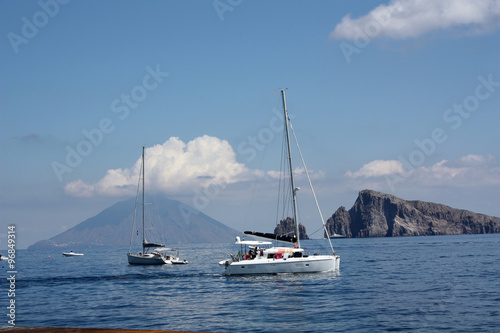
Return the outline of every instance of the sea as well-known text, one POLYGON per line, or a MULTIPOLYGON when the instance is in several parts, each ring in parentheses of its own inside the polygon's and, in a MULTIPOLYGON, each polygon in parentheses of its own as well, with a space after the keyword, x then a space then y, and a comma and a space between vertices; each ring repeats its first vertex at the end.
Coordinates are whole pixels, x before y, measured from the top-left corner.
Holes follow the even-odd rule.
MULTIPOLYGON (((107 328, 228 332, 379 332, 393 331, 414 332, 500 332, 500 234, 478 235, 346 239, 333 239, 334 249, 341 256, 340 271, 327 273, 244 276, 225 276, 218 262, 228 257, 228 253, 237 253, 239 247, 233 243, 179 245, 180 257, 189 261, 189 265, 135 266, 128 265, 126 255, 128 247, 58 249, 38 251, 20 250, 16 251, 15 274, 10 274, 7 261, 0 262, 3 274, 0 295, 2 326, 107 328), (83 257, 63 257, 62 250, 85 253, 83 257), (15 275, 15 295, 9 295, 10 275, 15 275), (9 307, 13 298, 15 321, 11 320, 12 311, 9 307)), ((311 253, 328 253, 329 247, 327 240, 308 240, 301 244, 311 253)))

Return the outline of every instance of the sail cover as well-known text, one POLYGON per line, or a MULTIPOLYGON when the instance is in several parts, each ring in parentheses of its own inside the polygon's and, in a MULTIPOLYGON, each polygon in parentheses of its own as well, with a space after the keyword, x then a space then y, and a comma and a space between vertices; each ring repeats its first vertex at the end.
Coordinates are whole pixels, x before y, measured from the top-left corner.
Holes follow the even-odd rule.
POLYGON ((248 235, 252 235, 258 237, 269 239, 271 239, 279 241, 293 243, 297 242, 297 238, 294 234, 293 236, 279 235, 268 233, 257 232, 251 231, 244 231, 244 234, 248 235))
POLYGON ((143 245, 144 248, 150 248, 154 247, 156 248, 160 248, 166 246, 163 244, 147 242, 144 242, 143 245))

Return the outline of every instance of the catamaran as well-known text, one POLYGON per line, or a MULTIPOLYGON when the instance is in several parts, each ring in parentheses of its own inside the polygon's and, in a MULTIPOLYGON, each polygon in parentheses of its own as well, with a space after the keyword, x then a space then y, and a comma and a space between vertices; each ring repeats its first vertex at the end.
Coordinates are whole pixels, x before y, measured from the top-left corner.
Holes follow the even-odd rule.
MULTIPOLYGON (((266 274, 289 273, 302 273, 325 272, 339 270, 340 260, 340 256, 336 254, 331 243, 329 235, 327 238, 330 245, 331 254, 321 255, 318 254, 310 255, 301 247, 299 227, 297 199, 297 192, 300 188, 295 187, 293 171, 292 152, 290 136, 290 130, 293 131, 287 109, 285 90, 281 90, 282 97, 285 131, 285 137, 290 183, 290 188, 293 212, 293 218, 295 226, 295 235, 291 235, 280 236, 266 233, 246 231, 245 234, 282 242, 292 243, 294 246, 283 247, 277 246, 272 246, 273 242, 268 241, 246 240, 236 237, 236 244, 241 246, 240 250, 237 255, 230 255, 230 258, 219 262, 219 265, 224 266, 226 275, 266 274)), ((315 193, 294 132, 294 136, 303 164, 305 173, 309 182, 323 225, 324 232, 328 235, 328 231, 325 224, 315 193)))
MULTIPOLYGON (((144 185, 145 181, 145 164, 144 162, 145 148, 143 145, 142 150, 142 166, 139 178, 139 184, 142 181, 142 252, 135 254, 131 253, 132 242, 137 208, 134 212, 132 232, 129 251, 127 255, 128 263, 132 265, 152 265, 175 264, 187 264, 188 261, 179 259, 179 254, 176 250, 163 247, 166 245, 147 241, 145 234, 145 189, 144 185), (153 250, 149 252, 152 248, 153 250)), ((139 193, 139 185, 138 185, 137 197, 139 193)), ((137 207, 137 198, 136 200, 136 209, 137 207)))

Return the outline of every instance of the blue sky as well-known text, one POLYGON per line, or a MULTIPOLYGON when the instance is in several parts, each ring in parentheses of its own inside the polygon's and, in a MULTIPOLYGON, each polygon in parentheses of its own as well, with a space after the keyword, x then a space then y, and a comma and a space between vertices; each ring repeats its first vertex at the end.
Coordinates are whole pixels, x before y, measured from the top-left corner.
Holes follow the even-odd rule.
MULTIPOLYGON (((0 73, 0 138, 2 155, 0 185, 1 235, 9 224, 17 224, 20 247, 54 236, 132 194, 137 180, 136 173, 142 145, 149 147, 152 181, 160 192, 188 204, 238 230, 254 229, 273 231, 277 190, 273 171, 278 170, 282 133, 276 129, 281 109, 280 89, 287 88, 288 108, 325 217, 331 215, 341 204, 350 209, 359 191, 368 188, 394 194, 406 199, 432 201, 499 217, 500 173, 500 69, 499 44, 500 0, 472 1, 239 1, 43 1, 0 1, 1 56, 0 73)), ((301 209, 302 220, 310 232, 319 226, 306 190, 301 209)), ((300 177, 298 186, 306 187, 305 179, 300 177)))

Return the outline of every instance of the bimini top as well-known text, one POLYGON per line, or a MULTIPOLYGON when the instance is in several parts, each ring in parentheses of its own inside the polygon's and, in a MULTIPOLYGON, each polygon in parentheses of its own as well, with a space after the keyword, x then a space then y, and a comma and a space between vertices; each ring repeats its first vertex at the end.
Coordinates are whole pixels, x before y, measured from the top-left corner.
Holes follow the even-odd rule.
POLYGON ((171 248, 161 247, 159 248, 155 248, 154 251, 158 252, 173 251, 177 251, 171 248))
POLYGON ((241 240, 240 237, 236 237, 236 241, 235 244, 246 245, 271 245, 272 243, 273 242, 266 241, 248 240, 241 240))

